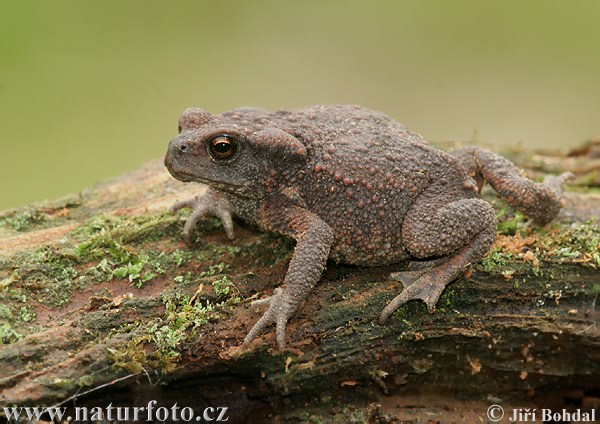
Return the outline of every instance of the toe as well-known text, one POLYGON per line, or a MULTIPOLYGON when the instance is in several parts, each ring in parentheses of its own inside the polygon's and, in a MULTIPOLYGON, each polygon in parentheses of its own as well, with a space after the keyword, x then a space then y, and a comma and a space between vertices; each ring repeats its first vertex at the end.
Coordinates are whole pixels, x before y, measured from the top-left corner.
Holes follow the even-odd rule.
POLYGON ((179 201, 172 205, 169 210, 172 213, 174 213, 181 209, 186 208, 193 208, 195 200, 195 199, 191 198, 193 199, 188 199, 181 201, 179 201))
POLYGON ((575 177, 574 173, 569 172, 565 172, 557 176, 551 175, 546 176, 543 181, 544 184, 558 191, 562 194, 562 186, 569 180, 575 177))
POLYGON ((234 239, 234 235, 233 224, 232 216, 228 209, 223 208, 219 208, 215 211, 215 215, 220 219, 224 229, 229 239, 234 239))
POLYGON ((270 296, 268 297, 263 299, 259 299, 251 302, 251 306, 254 307, 258 307, 271 304, 272 296, 270 296))
POLYGON ((437 283, 434 281, 430 274, 426 274, 408 286, 385 307, 380 316, 379 321, 380 325, 384 322, 401 306, 411 300, 419 299, 425 302, 430 313, 434 312, 436 304, 445 287, 445 284, 437 283))
POLYGON ((273 295, 265 299, 261 299, 252 303, 252 306, 269 304, 269 308, 252 328, 244 340, 243 345, 247 345, 255 338, 270 324, 274 322, 276 325, 276 338, 278 346, 282 351, 285 346, 285 338, 286 326, 289 314, 286 311, 281 302, 283 290, 280 288, 276 288, 273 293, 273 295))
POLYGON ((195 209, 192 213, 188 218, 185 223, 183 231, 183 237, 187 244, 192 244, 191 234, 193 230, 201 219, 205 214, 205 211, 201 209, 195 209))
POLYGON ((276 328, 276 337, 278 346, 280 350, 285 350, 286 328, 287 320, 285 316, 281 315, 277 317, 276 328))
POLYGON ((257 306, 270 305, 274 298, 281 295, 282 290, 280 287, 276 288, 275 288, 272 295, 265 298, 256 300, 252 302, 251 303, 252 308, 253 307, 257 306))
POLYGON ((423 275, 425 271, 402 271, 400 272, 395 272, 391 273, 388 277, 389 279, 401 282, 405 288, 411 285, 416 281, 423 275))
POLYGON ((244 339, 243 346, 246 346, 260 334, 266 326, 272 322, 272 316, 270 308, 268 311, 263 314, 263 315, 255 324, 244 339))
POLYGON ((379 319, 379 323, 382 324, 401 306, 409 300, 406 297, 404 292, 394 298, 384 309, 381 314, 379 319))
POLYGON ((222 224, 226 233, 227 237, 230 239, 234 239, 234 234, 232 218, 230 214, 221 217, 222 224))

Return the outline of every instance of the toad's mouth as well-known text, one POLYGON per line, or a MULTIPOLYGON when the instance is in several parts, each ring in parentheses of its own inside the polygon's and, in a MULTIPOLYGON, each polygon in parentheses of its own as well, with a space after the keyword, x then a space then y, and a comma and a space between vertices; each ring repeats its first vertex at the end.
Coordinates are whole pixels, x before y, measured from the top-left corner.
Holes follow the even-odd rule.
POLYGON ((219 190, 246 197, 253 197, 246 195, 251 194, 254 184, 247 181, 238 181, 232 182, 213 179, 204 176, 200 176, 189 172, 176 170, 168 166, 167 168, 170 174, 176 179, 185 183, 192 182, 202 183, 219 190))
POLYGON ((177 171, 169 169, 169 171, 173 177, 180 181, 185 182, 195 182, 202 183, 207 185, 223 187, 231 187, 234 189, 240 187, 249 187, 253 184, 249 182, 226 182, 221 180, 213 179, 203 176, 198 175, 183 171, 177 171))
POLYGON ((166 155, 164 162, 165 166, 171 175, 176 179, 184 183, 195 182, 204 184, 221 191, 230 193, 238 196, 251 198, 257 195, 256 185, 254 182, 240 179, 234 180, 219 179, 204 175, 198 175, 197 173, 191 172, 188 167, 182 166, 169 155, 166 155))
POLYGON ((176 179, 183 182, 189 182, 197 180, 197 176, 191 173, 174 169, 174 167, 169 165, 170 164, 166 164, 166 167, 170 174, 176 179))

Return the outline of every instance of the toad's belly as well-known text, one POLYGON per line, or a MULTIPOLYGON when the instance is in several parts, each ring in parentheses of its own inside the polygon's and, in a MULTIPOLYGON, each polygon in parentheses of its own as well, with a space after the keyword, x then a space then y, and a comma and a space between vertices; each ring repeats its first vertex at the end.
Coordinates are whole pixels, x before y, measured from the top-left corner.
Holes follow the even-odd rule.
POLYGON ((383 265, 396 263, 407 259, 410 257, 409 253, 404 249, 400 235, 386 233, 380 230, 356 227, 343 231, 334 234, 334 241, 329 256, 333 261, 355 265, 372 266, 383 265))

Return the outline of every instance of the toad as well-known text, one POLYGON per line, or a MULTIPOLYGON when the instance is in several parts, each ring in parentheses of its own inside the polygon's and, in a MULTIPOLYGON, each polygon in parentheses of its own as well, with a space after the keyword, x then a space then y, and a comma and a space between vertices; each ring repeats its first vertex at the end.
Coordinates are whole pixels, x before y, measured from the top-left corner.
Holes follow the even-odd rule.
POLYGON ((497 222, 493 207, 478 196, 485 180, 509 203, 543 226, 559 213, 562 202, 562 186, 571 174, 549 176, 541 183, 531 181, 510 161, 492 152, 476 147, 467 147, 448 152, 441 151, 425 142, 420 136, 383 114, 357 106, 331 105, 273 112, 252 108, 240 108, 216 115, 195 107, 185 110, 179 118, 179 135, 170 142, 165 159, 166 168, 177 180, 200 182, 210 186, 204 195, 176 203, 172 211, 187 207, 193 210, 184 227, 183 236, 189 243, 194 226, 206 214, 220 218, 228 238, 234 238, 233 216, 264 230, 294 238, 296 245, 283 282, 270 297, 253 302, 268 308, 245 337, 245 346, 273 322, 276 327, 276 338, 279 348, 284 349, 287 322, 319 280, 328 260, 364 266, 392 264, 408 260, 420 264, 415 268, 390 275, 405 287, 383 310, 379 319, 381 324, 400 306, 413 299, 423 300, 432 313, 445 286, 482 258, 494 243, 497 222))

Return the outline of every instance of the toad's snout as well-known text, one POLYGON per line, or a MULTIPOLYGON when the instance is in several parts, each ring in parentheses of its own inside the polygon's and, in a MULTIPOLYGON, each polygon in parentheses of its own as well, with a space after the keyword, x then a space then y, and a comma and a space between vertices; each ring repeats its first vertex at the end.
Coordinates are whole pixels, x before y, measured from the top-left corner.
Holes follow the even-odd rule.
POLYGON ((189 154, 191 151, 190 143, 189 140, 183 139, 181 137, 177 137, 170 142, 165 159, 165 165, 167 165, 167 161, 171 158, 175 158, 184 155, 189 154))
POLYGON ((180 180, 190 180, 184 176, 185 172, 182 172, 188 163, 191 161, 192 147, 189 140, 188 140, 179 137, 172 140, 169 144, 164 160, 164 164, 170 173, 176 178, 180 180))

